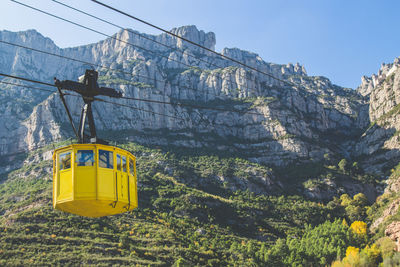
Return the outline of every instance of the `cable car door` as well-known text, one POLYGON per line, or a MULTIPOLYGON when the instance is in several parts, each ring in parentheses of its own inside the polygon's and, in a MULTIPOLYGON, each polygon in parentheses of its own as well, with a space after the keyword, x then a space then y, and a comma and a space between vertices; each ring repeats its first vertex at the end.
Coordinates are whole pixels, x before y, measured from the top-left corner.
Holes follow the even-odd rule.
POLYGON ((117 173, 116 171, 117 180, 116 184, 118 201, 128 202, 128 183, 127 164, 127 160, 126 156, 121 155, 117 153, 117 173))

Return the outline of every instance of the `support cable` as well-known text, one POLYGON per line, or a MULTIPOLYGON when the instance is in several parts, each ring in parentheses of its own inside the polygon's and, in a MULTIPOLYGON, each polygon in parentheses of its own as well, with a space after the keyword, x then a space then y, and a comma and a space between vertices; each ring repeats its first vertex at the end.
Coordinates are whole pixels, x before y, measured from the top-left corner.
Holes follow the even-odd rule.
POLYGON ((75 134, 80 144, 83 141, 77 131, 73 122, 73 120, 68 107, 65 100, 63 92, 62 92, 60 87, 57 87, 59 94, 61 100, 64 106, 68 116, 70 123, 75 134))
MULTIPOLYGON (((180 118, 175 116, 164 114, 149 110, 136 107, 132 106, 105 100, 100 98, 95 97, 91 98, 89 98, 100 102, 116 105, 122 107, 126 107, 140 111, 141 111, 154 114, 154 115, 158 115, 184 121, 186 121, 182 118, 180 118)), ((6 74, 0 73, 0 76, 8 77, 12 78, 26 81, 34 83, 41 84, 53 87, 58 87, 53 84, 43 82, 25 78, 6 74)), ((78 95, 73 94, 63 93, 63 95, 70 95, 70 96, 86 98, 86 97, 78 95)), ((33 87, 29 86, 25 86, 23 85, 22 87, 34 89, 40 89, 33 87)), ((137 99, 139 100, 137 101, 149 102, 149 100, 140 99, 142 100, 137 99)), ((58 91, 45 90, 54 93, 58 91)), ((166 102, 162 104, 169 104, 173 105, 172 103, 166 102)), ((16 86, 20 86, 21 85, 15 84, 16 86)), ((6 83, 1 81, 0 81, 2 83, 6 83)), ((6 84, 10 84, 12 83, 8 83, 6 84)))
MULTIPOLYGON (((166 104, 175 106, 179 106, 190 107, 196 109, 205 109, 219 111, 228 112, 232 112, 244 114, 250 114, 255 115, 264 116, 264 114, 254 112, 235 110, 237 109, 225 109, 213 107, 209 107, 197 105, 169 102, 162 101, 147 99, 142 99, 131 97, 121 97, 121 99, 133 100, 143 102, 155 103, 162 104, 166 104)), ((151 111, 145 110, 127 105, 122 104, 108 101, 100 98, 94 98, 94 99, 102 102, 109 103, 126 107, 137 109, 143 111, 150 112, 155 114, 178 119, 180 118, 164 114, 151 111)), ((41 84, 53 87, 58 87, 53 84, 43 82, 17 76, 0 73, 0 76, 3 76, 35 83, 41 84)), ((53 92, 57 92, 49 90, 47 91, 53 92)), ((64 95, 68 95, 65 92, 64 95)))
MULTIPOLYGON (((161 55, 153 51, 148 49, 131 43, 118 38, 112 35, 107 34, 94 29, 83 25, 78 23, 64 18, 50 13, 45 11, 26 4, 19 2, 15 0, 9 0, 11 1, 39 12, 58 19, 72 24, 76 26, 80 27, 93 32, 115 40, 126 44, 136 48, 141 49, 149 53, 158 55, 159 56, 165 58, 169 61, 173 61, 183 65, 189 68, 194 67, 190 65, 164 55, 161 55)), ((147 61, 143 60, 141 60, 145 62, 147 61)))
POLYGON ((271 78, 281 82, 287 85, 292 86, 299 88, 303 87, 292 82, 281 79, 274 76, 270 74, 248 65, 240 61, 213 50, 195 42, 181 36, 173 33, 167 30, 153 24, 144 20, 129 14, 125 12, 96 0, 90 0, 93 2, 100 5, 112 10, 123 15, 133 19, 149 26, 159 30, 172 36, 180 39, 195 46, 202 48, 202 49, 217 55, 223 58, 233 62, 247 68, 267 76, 271 78))
MULTIPOLYGON (((159 56, 167 59, 168 62, 170 60, 176 62, 185 66, 189 68, 193 68, 194 66, 188 64, 172 58, 160 54, 148 49, 131 43, 120 39, 114 36, 107 34, 86 26, 61 17, 42 10, 26 4, 19 2, 15 0, 9 0, 11 1, 18 4, 34 10, 47 15, 72 24, 74 25, 104 36, 137 48, 145 51, 159 56)), ((288 82, 274 76, 273 75, 262 72, 271 78, 278 80, 288 85, 293 86, 293 82, 288 82)), ((229 83, 238 85, 237 82, 229 80, 229 83)), ((223 56, 223 55, 214 51, 210 49, 208 50, 212 51, 218 54, 223 56)), ((141 59, 137 59, 145 62, 147 61, 142 59, 141 59)), ((243 63, 240 64, 246 66, 248 66, 243 63)), ((254 68, 249 66, 249 68, 251 68, 256 69, 254 68)), ((296 87, 300 88, 299 86, 296 87)))
MULTIPOLYGON (((93 63, 74 58, 69 57, 42 50, 37 49, 17 44, 1 40, 0 39, 0 43, 1 43, 21 48, 53 56, 81 63, 84 65, 89 65, 114 71, 129 75, 132 77, 141 77, 146 79, 155 81, 156 82, 165 83, 165 81, 139 74, 133 74, 130 72, 124 71, 120 69, 113 68, 103 65, 93 63)), ((182 87, 195 92, 198 93, 199 91, 197 89, 183 85, 174 84, 170 84, 170 86, 182 87)), ((219 95, 211 93, 206 93, 217 97, 221 97, 221 95, 219 95)), ((121 79, 125 81, 132 82, 132 80, 121 79)), ((246 88, 249 89, 251 88, 246 88)))
POLYGON ((109 21, 96 16, 84 11, 61 2, 56 0, 50 0, 58 4, 90 17, 96 19, 109 25, 113 26, 122 30, 125 30, 135 35, 160 45, 178 52, 184 55, 188 56, 205 63, 209 65, 209 66, 213 66, 217 68, 225 68, 222 66, 220 66, 212 62, 210 62, 192 54, 188 53, 185 51, 176 47, 171 46, 158 41, 146 36, 145 34, 142 34, 134 31, 128 28, 125 28, 119 25, 109 21))
POLYGON ((35 87, 29 86, 21 84, 13 83, 8 82, 0 81, 0 83, 10 85, 16 86, 23 87, 31 89, 43 91, 48 92, 54 93, 57 91, 51 90, 35 87))

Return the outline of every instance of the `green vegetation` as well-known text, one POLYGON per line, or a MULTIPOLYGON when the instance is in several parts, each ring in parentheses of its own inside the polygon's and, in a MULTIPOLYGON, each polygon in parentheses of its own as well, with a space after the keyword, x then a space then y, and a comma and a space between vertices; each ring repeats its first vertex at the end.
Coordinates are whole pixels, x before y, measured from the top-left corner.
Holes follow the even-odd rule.
MULTIPOLYGON (((367 211, 368 218, 371 222, 383 216, 384 211, 389 208, 392 203, 400 199, 400 192, 391 192, 389 191, 378 197, 375 203, 369 207, 367 211)), ((400 221, 400 212, 395 212, 394 214, 388 215, 378 227, 374 231, 374 239, 381 238, 385 236, 385 230, 387 226, 391 223, 395 221, 400 221)), ((400 179, 400 162, 396 167, 391 170, 392 174, 389 178, 389 183, 400 179)))
POLYGON ((99 76, 98 80, 99 84, 103 84, 110 85, 114 84, 121 85, 131 85, 140 88, 150 88, 154 87, 154 86, 140 82, 129 81, 124 79, 112 77, 113 76, 99 76))
POLYGON ((371 122, 371 124, 378 122, 380 122, 385 120, 393 116, 394 115, 395 115, 399 114, 400 110, 400 104, 399 104, 394 107, 388 112, 384 114, 375 121, 377 122, 371 122))
MULTIPOLYGON (((250 183, 262 187, 261 177, 270 177, 272 172, 270 168, 239 158, 201 155, 197 156, 168 152, 131 143, 120 145, 137 156, 139 208, 134 211, 110 217, 93 219, 81 217, 53 210, 51 202, 52 182, 52 162, 40 160, 40 156, 47 148, 28 154, 23 167, 10 173, 1 175, 0 198, 0 265, 124 265, 155 266, 276 266, 323 265, 346 258, 346 250, 350 245, 364 251, 367 245, 372 246, 373 242, 368 233, 352 230, 344 221, 367 221, 366 212, 369 208, 365 196, 359 194, 351 198, 345 195, 326 204, 308 200, 298 195, 284 195, 279 186, 270 185, 274 190, 267 195, 254 193, 239 184, 250 183)), ((391 243, 381 241, 387 252, 391 243)), ((311 166, 303 175, 313 174, 311 166)), ((397 256, 389 253, 390 260, 395 261, 397 256)), ((335 168, 336 173, 348 171, 335 168)))

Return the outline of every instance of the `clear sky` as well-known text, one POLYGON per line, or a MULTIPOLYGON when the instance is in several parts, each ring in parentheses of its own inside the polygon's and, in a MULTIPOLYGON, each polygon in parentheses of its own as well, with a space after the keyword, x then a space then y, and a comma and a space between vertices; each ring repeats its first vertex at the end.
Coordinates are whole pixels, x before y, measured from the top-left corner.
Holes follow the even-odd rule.
MULTIPOLYGON (((383 62, 390 63, 400 55, 400 21, 398 13, 400 9, 400 1, 396 0, 279 0, 120 0, 99 0, 167 29, 187 25, 195 25, 202 30, 215 32, 217 41, 216 50, 219 51, 225 47, 236 47, 257 53, 266 61, 283 64, 298 62, 305 66, 309 75, 321 75, 327 77, 340 86, 355 88, 359 85, 361 76, 376 73, 383 62)), ((88 31, 28 9, 8 0, 1 0, 0 9, 0 29, 14 31, 35 29, 45 36, 51 38, 59 47, 68 47, 97 42, 105 37, 88 31)), ((146 33, 158 34, 158 31, 93 3, 89 0, 58 0, 121 25, 146 33)), ((18 0, 100 30, 110 34, 115 33, 118 29, 105 25, 71 11, 49 0, 18 0)))

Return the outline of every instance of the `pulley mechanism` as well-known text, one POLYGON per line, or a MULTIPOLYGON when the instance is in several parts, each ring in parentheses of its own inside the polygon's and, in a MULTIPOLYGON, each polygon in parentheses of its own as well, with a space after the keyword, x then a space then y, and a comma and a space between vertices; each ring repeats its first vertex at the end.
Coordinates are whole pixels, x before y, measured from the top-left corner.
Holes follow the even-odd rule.
POLYGON ((95 96, 101 95, 116 98, 122 97, 122 93, 112 88, 103 87, 99 87, 97 80, 98 80, 98 71, 87 69, 82 82, 78 82, 69 80, 59 81, 58 79, 54 78, 57 87, 62 101, 65 108, 74 132, 78 139, 78 143, 94 143, 107 144, 107 142, 97 138, 94 119, 92 109, 92 102, 95 101, 95 96), (60 90, 66 90, 73 91, 81 95, 84 103, 82 108, 79 127, 78 132, 76 129, 62 91, 60 90), (88 122, 90 131, 90 135, 86 134, 85 131, 86 117, 88 122))

